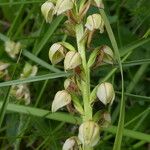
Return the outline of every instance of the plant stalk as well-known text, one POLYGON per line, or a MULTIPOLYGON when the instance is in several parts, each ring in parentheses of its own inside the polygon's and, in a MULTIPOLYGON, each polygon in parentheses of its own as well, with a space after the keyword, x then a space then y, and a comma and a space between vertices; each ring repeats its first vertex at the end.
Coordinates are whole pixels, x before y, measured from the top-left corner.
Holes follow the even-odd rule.
POLYGON ((84 111, 83 122, 87 121, 92 119, 92 109, 90 103, 90 70, 87 64, 86 58, 85 41, 86 40, 82 39, 84 35, 84 31, 83 24, 81 23, 76 25, 76 37, 77 41, 78 51, 80 54, 82 59, 82 63, 84 75, 84 79, 81 82, 82 88, 82 92, 84 107, 84 111))

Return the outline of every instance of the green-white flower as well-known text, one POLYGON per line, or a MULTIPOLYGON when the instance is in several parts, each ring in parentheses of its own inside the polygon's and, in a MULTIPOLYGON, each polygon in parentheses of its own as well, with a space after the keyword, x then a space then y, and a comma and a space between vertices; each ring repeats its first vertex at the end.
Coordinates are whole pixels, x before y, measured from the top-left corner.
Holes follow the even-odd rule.
POLYGON ((67 78, 64 82, 64 87, 66 90, 69 89, 70 86, 73 82, 71 78, 67 78))
POLYGON ((74 5, 74 1, 76 0, 57 0, 55 9, 55 13, 58 15, 59 15, 67 11, 72 9, 74 5))
POLYGON ((25 67, 24 65, 23 71, 21 75, 21 79, 22 78, 32 77, 36 75, 38 70, 37 66, 32 66, 30 63, 26 62, 25 67))
POLYGON ((49 58, 52 63, 52 64, 56 64, 63 60, 63 59, 65 56, 65 48, 59 43, 55 43, 50 47, 49 52, 49 58))
POLYGON ((56 94, 52 103, 52 112, 55 112, 59 109, 67 105, 71 102, 71 95, 65 90, 61 90, 63 91, 58 91, 56 94))
POLYGON ((82 64, 80 63, 82 63, 80 54, 78 52, 70 51, 66 54, 64 62, 64 66, 65 70, 70 70, 75 68, 80 65, 82 64))
POLYGON ((76 83, 74 78, 73 77, 71 78, 67 78, 64 82, 64 87, 67 91, 72 92, 78 92, 79 90, 77 83, 76 83))
POLYGON ((93 0, 93 4, 94 2, 96 6, 100 8, 104 8, 104 5, 102 0, 93 0))
POLYGON ((74 136, 75 137, 68 138, 63 145, 63 146, 62 150, 78 150, 79 149, 79 145, 78 142, 79 144, 79 139, 78 138, 74 136))
POLYGON ((87 19, 85 26, 88 30, 93 31, 98 29, 99 31, 100 29, 100 33, 103 33, 104 31, 104 22, 100 14, 95 14, 88 16, 87 19))
POLYGON ((0 78, 1 78, 8 74, 8 72, 7 68, 8 68, 10 64, 9 63, 5 63, 1 61, 0 62, 0 78))
POLYGON ((0 71, 2 71, 6 69, 7 69, 10 64, 9 63, 5 63, 1 61, 0 62, 0 71))
POLYGON ((115 92, 112 84, 107 82, 103 82, 105 83, 100 84, 97 89, 97 96, 101 102, 105 105, 109 104, 108 103, 112 104, 115 98, 115 92))
POLYGON ((17 54, 19 54, 19 53, 21 49, 21 43, 20 42, 16 42, 8 40, 8 41, 5 42, 5 50, 11 58, 16 58, 17 54))
POLYGON ((67 35, 72 36, 74 37, 76 33, 75 32, 75 26, 71 21, 67 20, 64 22, 65 29, 64 27, 64 31, 67 35))
POLYGON ((101 127, 106 128, 111 124, 111 117, 109 112, 104 112, 102 115, 102 117, 103 121, 101 122, 103 122, 101 126, 101 127))
POLYGON ((104 55, 103 62, 111 64, 115 63, 114 62, 114 54, 111 48, 106 45, 105 45, 101 47, 101 49, 104 53, 104 55))
POLYGON ((82 143, 84 147, 93 147, 97 144, 100 139, 100 129, 98 124, 92 121, 89 121, 82 123, 79 128, 79 132, 78 137, 81 142, 82 143))
POLYGON ((10 94, 11 92, 11 96, 12 95, 18 100, 23 100, 25 103, 25 105, 29 105, 31 100, 30 93, 28 86, 25 84, 19 84, 21 85, 16 85, 12 86, 11 90, 10 94))
POLYGON ((46 1, 46 2, 42 4, 41 9, 41 11, 47 23, 50 23, 52 21, 54 14, 54 4, 52 2, 48 1, 46 1))

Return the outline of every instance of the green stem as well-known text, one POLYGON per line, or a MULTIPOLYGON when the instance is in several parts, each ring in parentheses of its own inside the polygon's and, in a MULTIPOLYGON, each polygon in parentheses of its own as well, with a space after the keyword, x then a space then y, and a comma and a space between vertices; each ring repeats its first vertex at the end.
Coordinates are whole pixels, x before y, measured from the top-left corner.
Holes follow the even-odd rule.
POLYGON ((77 25, 76 26, 76 35, 77 41, 78 51, 80 54, 82 59, 82 63, 84 74, 84 81, 83 79, 81 83, 82 85, 82 93, 84 105, 84 113, 85 113, 83 117, 83 121, 91 120, 92 118, 92 109, 90 105, 90 69, 88 67, 86 59, 85 41, 84 39, 82 40, 81 40, 84 35, 84 31, 82 23, 77 25))

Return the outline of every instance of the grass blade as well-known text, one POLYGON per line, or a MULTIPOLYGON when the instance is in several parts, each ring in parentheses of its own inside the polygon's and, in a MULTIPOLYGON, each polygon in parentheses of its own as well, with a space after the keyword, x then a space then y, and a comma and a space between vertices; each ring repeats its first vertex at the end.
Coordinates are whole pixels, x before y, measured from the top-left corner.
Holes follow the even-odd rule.
POLYGON ((120 53, 121 57, 125 55, 129 52, 139 47, 140 46, 141 46, 149 42, 150 42, 150 38, 146 38, 148 39, 144 39, 136 41, 123 48, 119 51, 121 51, 121 55, 120 53))
MULTIPOLYGON (((11 85, 6 92, 6 96, 3 101, 2 106, 0 110, 0 128, 1 128, 5 115, 8 103, 9 103, 9 97, 10 95, 11 85)), ((13 68, 12 77, 13 80, 15 73, 17 69, 17 64, 19 63, 20 59, 20 57, 22 52, 21 50, 18 58, 14 69, 13 68)))
POLYGON ((19 23, 20 23, 19 20, 23 13, 24 8, 24 4, 23 3, 20 7, 20 9, 19 9, 17 14, 15 18, 8 31, 7 34, 8 37, 13 37, 13 33, 14 33, 19 23))
MULTIPOLYGON (((123 135, 128 137, 133 138, 140 140, 147 141, 145 142, 150 142, 150 135, 148 134, 147 134, 140 132, 130 130, 126 129, 124 129, 123 134, 123 135)), ((113 126, 110 127, 103 130, 109 132, 110 132, 114 134, 116 134, 117 130, 117 127, 113 126)))
MULTIPOLYGON (((132 99, 134 100, 138 99, 141 100, 142 98, 142 101, 145 101, 150 103, 150 97, 138 95, 133 94, 129 93, 125 93, 127 92, 123 93, 127 96, 132 97, 137 99, 132 99)), ((116 91, 115 93, 121 95, 121 92, 116 91)))
POLYGON ((133 77, 133 78, 129 85, 127 89, 127 93, 130 93, 134 88, 140 80, 142 76, 147 69, 149 65, 150 64, 143 64, 143 66, 142 64, 136 73, 133 77))
POLYGON ((140 60, 131 61, 125 62, 123 63, 123 67, 127 67, 139 65, 145 64, 149 64, 150 63, 150 59, 142 59, 140 60))
POLYGON ((69 73, 65 73, 61 72, 63 73, 54 73, 43 75, 36 76, 34 77, 30 77, 25 79, 21 79, 9 81, 0 83, 0 87, 4 87, 8 86, 21 84, 34 82, 41 81, 45 80, 58 78, 61 77, 65 77, 71 75, 69 73))
POLYGON ((0 40, 5 42, 9 40, 9 38, 3 34, 1 32, 0 35, 0 40))
POLYGON ((106 15, 103 9, 100 9, 100 12, 104 21, 106 28, 108 34, 116 56, 118 61, 121 74, 122 86, 121 85, 122 89, 122 92, 120 106, 120 112, 118 125, 116 135, 115 142, 113 148, 113 150, 119 150, 121 149, 121 145, 123 133, 124 125, 125 111, 125 107, 124 92, 124 84, 123 71, 120 55, 119 51, 114 35, 110 25, 109 20, 108 20, 106 15))
MULTIPOLYGON (((23 114, 30 115, 38 117, 46 117, 44 118, 55 120, 69 123, 74 124, 81 124, 81 118, 78 117, 73 115, 60 112, 52 113, 48 110, 41 109, 37 108, 15 104, 13 104, 9 103, 7 108, 5 109, 10 112, 14 112, 23 114)), ((127 130, 129 129, 124 129, 123 135, 126 136, 136 139, 141 140, 148 142, 150 142, 150 135, 148 134, 142 133, 137 131, 127 130)), ((117 131, 117 127, 115 126, 111 126, 108 128, 102 129, 105 131, 115 134, 117 131)), ((0 109, 2 106, 2 102, 0 102, 0 109)))
MULTIPOLYGON (((81 119, 78 117, 68 114, 60 112, 52 113, 48 110, 40 109, 27 106, 20 105, 14 104, 8 104, 8 107, 6 108, 8 111, 15 112, 19 113, 26 114, 39 117, 44 117, 48 119, 56 120, 70 123, 75 124, 79 124, 81 123, 81 119)), ((2 102, 0 102, 0 109, 2 106, 2 102)))
POLYGON ((15 5, 28 4, 32 4, 41 3, 45 1, 43 0, 36 0, 32 1, 23 1, 13 2, 15 1, 7 2, 2 2, 1 1, 0 6, 15 5))
POLYGON ((2 106, 0 110, 0 128, 1 128, 5 115, 8 103, 9 103, 9 99, 11 87, 9 87, 6 92, 6 95, 2 104, 2 106))

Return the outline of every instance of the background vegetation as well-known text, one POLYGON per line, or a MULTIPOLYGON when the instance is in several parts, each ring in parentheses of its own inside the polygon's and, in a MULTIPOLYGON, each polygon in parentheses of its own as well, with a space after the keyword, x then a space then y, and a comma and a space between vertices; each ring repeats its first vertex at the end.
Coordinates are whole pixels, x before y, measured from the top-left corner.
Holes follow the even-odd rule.
MULTIPOLYGON (((58 69, 51 65, 48 56, 49 47, 55 42, 65 40, 71 42, 74 46, 75 42, 74 39, 65 35, 62 24, 67 19, 63 16, 56 17, 51 24, 46 24, 44 19, 41 14, 40 7, 44 0, 0 0, 0 60, 11 64, 8 70, 11 81, 4 82, 4 78, 1 78, 0 89, 0 126, 0 149, 4 150, 7 149, 30 149, 36 149, 34 150, 43 149, 57 150, 61 149, 63 143, 69 136, 77 134, 77 127, 80 122, 80 118, 78 116, 66 114, 65 111, 52 114, 50 113, 51 105, 54 96, 57 91, 63 89, 63 81, 68 74, 64 72, 60 73, 58 69), (12 84, 18 84, 20 83, 29 83, 32 99, 30 105, 26 106, 22 104, 10 96, 10 88, 12 84), (5 51, 4 42, 8 39, 15 41, 20 41, 23 46, 23 48, 17 60, 14 60, 9 57, 5 51), (28 62, 39 67, 37 77, 22 80, 18 80, 25 62, 28 62)), ((104 0, 105 10, 108 17, 117 41, 119 48, 121 59, 127 58, 123 63, 123 70, 124 74, 126 107, 125 118, 125 128, 122 146, 122 150, 138 149, 142 150, 146 150, 150 149, 150 127, 149 129, 150 121, 149 113, 150 93, 150 39, 149 35, 150 31, 150 2, 146 0, 104 0)), ((101 140, 96 149, 111 150, 113 146, 118 121, 119 111, 121 84, 120 72, 117 64, 111 66, 103 65, 92 72, 92 85, 94 86, 98 84, 103 78, 114 83, 114 87, 116 91, 116 98, 112 108, 111 107, 112 121, 112 126, 111 126, 101 133, 101 140)), ((92 46, 95 47, 103 44, 107 44, 112 48, 110 41, 106 32, 102 35, 96 34, 92 41, 92 46)), ((103 106, 97 104, 94 109, 96 110, 103 106)), ((90 8, 89 14, 98 10, 90 8)), ((62 66, 61 64, 56 67, 62 70, 62 66)))

